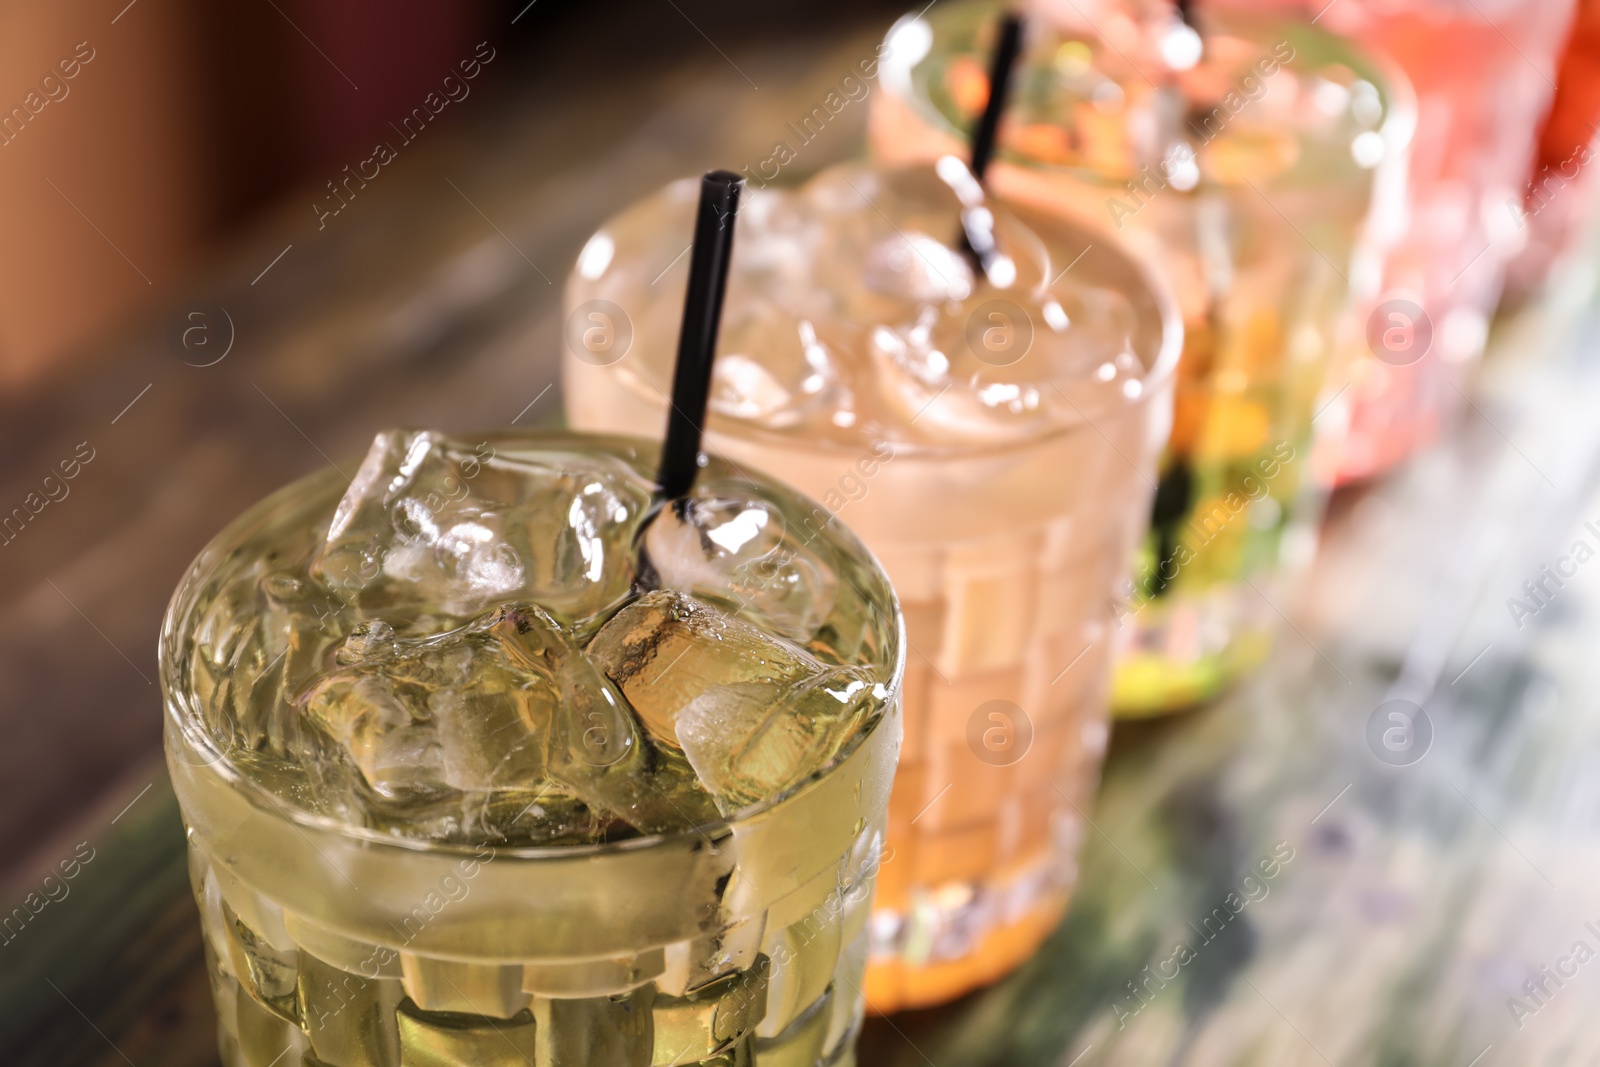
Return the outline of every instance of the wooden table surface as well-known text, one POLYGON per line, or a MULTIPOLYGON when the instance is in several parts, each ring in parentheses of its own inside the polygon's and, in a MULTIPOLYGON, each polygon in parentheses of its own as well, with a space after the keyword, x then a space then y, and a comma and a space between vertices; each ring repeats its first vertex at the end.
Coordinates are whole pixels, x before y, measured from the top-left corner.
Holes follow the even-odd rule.
MULTIPOLYGON (((1450 439, 1386 482, 1335 498, 1302 597, 1286 604, 1278 648, 1260 675, 1218 704, 1191 716, 1116 729, 1073 909, 1043 952, 1014 977, 948 1007, 870 1022, 860 1048, 863 1065, 1420 1065, 1458 1067, 1600 1063, 1600 961, 1600 709, 1588 694, 1600 630, 1600 565, 1579 568, 1532 617, 1515 619, 1506 602, 1582 541, 1600 548, 1596 261, 1592 248, 1544 304, 1500 325, 1474 407, 1450 439), (1432 738, 1423 757, 1402 767, 1380 759, 1369 721, 1391 699, 1425 708, 1432 738)), ((40 889, 45 868, 78 860, 67 892, 0 948, 0 1062, 18 1065, 215 1065, 214 1028, 176 806, 155 753, 160 723, 153 650, 158 614, 187 561, 225 520, 278 484, 360 449, 383 426, 525 424, 554 417, 560 281, 583 239, 607 213, 672 176, 763 159, 785 117, 804 113, 875 42, 879 27, 666 65, 622 86, 598 73, 569 79, 575 105, 554 109, 538 84, 443 131, 319 235, 298 206, 231 252, 205 290, 183 295, 72 376, 8 403, 2 431, 11 457, 0 487, 12 500, 85 440, 94 451, 66 499, 49 506, 10 545, 0 584, 0 667, 8 684, 0 845, 11 859, 6 900, 40 889), (219 307, 232 319, 234 346, 215 366, 167 341, 168 325, 219 307), (734 112, 720 128, 701 118, 719 100, 734 112)), ((857 150, 862 107, 808 148, 810 170, 857 150)))

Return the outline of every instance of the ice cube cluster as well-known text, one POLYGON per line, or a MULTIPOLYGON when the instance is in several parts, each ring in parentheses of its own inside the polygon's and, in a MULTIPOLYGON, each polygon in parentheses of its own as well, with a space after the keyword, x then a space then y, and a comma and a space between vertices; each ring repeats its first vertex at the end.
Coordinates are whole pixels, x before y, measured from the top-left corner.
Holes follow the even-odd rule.
MULTIPOLYGON (((1134 307, 1117 286, 1094 278, 1092 263, 1072 268, 1098 237, 1016 213, 986 196, 961 163, 951 157, 934 166, 882 171, 851 163, 825 170, 796 190, 750 188, 741 207, 712 395, 714 414, 809 441, 998 445, 1036 437, 1142 395, 1146 374, 1134 307), (997 254, 977 264, 961 244, 970 224, 992 235, 997 254)), ((631 378, 648 397, 667 395, 687 265, 677 258, 689 242, 694 182, 678 182, 617 216, 595 235, 581 258, 567 299, 570 307, 601 299, 621 308, 633 324, 633 353, 607 372, 631 378)))
POLYGON ((651 448, 620 439, 494 435, 474 443, 423 430, 382 432, 335 507, 331 494, 318 526, 236 554, 234 569, 198 618, 189 666, 203 717, 225 754, 244 773, 294 805, 389 834, 425 840, 541 845, 591 843, 702 826, 774 799, 846 756, 886 710, 896 633, 869 589, 887 590, 858 545, 787 493, 741 477, 714 461, 691 496, 659 508, 653 499, 651 448))

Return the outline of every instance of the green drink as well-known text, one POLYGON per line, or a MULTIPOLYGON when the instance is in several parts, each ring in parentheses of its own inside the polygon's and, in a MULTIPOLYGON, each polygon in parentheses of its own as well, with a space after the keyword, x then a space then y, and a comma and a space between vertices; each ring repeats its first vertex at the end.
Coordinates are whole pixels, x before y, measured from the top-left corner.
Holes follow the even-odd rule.
POLYGON ((291 486, 248 511, 205 549, 176 593, 161 634, 169 764, 190 834, 193 884, 202 913, 225 1064, 254 1066, 828 1064, 851 1062, 870 903, 900 731, 901 625, 889 582, 859 542, 792 491, 711 460, 691 495, 656 511, 653 445, 624 438, 496 433, 470 442, 399 430, 380 434, 351 483, 331 469, 291 486))

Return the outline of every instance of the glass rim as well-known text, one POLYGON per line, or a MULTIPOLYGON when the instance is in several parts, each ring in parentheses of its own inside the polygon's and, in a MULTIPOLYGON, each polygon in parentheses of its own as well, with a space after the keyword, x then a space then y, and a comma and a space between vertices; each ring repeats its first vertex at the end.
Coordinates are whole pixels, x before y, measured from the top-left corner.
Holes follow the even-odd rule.
MULTIPOLYGON (((1275 24, 1294 29, 1298 33, 1310 33, 1340 45, 1349 57, 1371 68, 1369 72, 1352 67, 1358 75, 1374 80, 1384 108, 1383 120, 1374 128, 1391 150, 1369 173, 1377 174, 1394 156, 1408 154, 1414 141, 1419 106, 1414 85, 1399 63, 1380 49, 1338 33, 1282 16, 1277 11, 1220 6, 1215 11, 1208 9, 1208 17, 1275 24)), ((997 147, 995 161, 1047 175, 1067 175, 1089 184, 1119 189, 1134 172, 1112 175, 1083 164, 1050 162, 997 147)), ((914 91, 910 73, 928 59, 926 54, 904 65, 905 85, 886 85, 885 90, 896 95, 941 134, 964 139, 967 132, 956 124, 924 94, 914 91)), ((884 36, 885 44, 907 25, 929 21, 924 13, 907 13, 896 20, 884 36)), ((1212 187, 1235 188, 1239 186, 1207 179, 1212 187)), ((1028 69, 1026 53, 1018 60, 1018 72, 1028 69)), ((1102 39, 1098 31, 1091 26, 1085 35, 1102 39)), ((987 5, 999 12, 1004 5, 992 2, 987 5)), ((974 7, 985 0, 955 6, 974 7)))
MULTIPOLYGON (((332 465, 296 479, 253 503, 210 538, 183 573, 164 612, 157 646, 166 752, 171 777, 173 760, 200 774, 213 776, 258 810, 310 830, 405 852, 473 856, 490 847, 496 857, 530 861, 572 859, 713 841, 745 823, 787 806, 824 782, 876 740, 879 732, 899 717, 908 646, 898 595, 880 561, 849 528, 809 496, 765 474, 753 477, 720 456, 708 453, 711 465, 725 464, 732 477, 774 489, 829 516, 829 525, 846 539, 838 548, 857 553, 880 578, 888 594, 894 651, 888 659, 883 711, 852 748, 819 773, 812 774, 775 795, 730 815, 681 829, 609 841, 566 845, 507 846, 488 841, 467 843, 401 837, 295 806, 243 772, 203 726, 195 694, 183 682, 183 671, 177 651, 182 642, 179 626, 190 617, 195 591, 227 561, 230 547, 288 501, 304 496, 308 486, 320 490, 344 478, 332 465), (187 752, 206 756, 199 760, 184 759, 187 752)), ((502 429, 468 432, 493 440, 608 442, 657 450, 659 443, 646 438, 558 429, 502 429)), ((863 593, 863 599, 881 616, 885 610, 863 593)))
MULTIPOLYGON (((1175 289, 1157 263, 1157 254, 1110 232, 1079 209, 1052 210, 1000 193, 990 197, 1033 228, 1070 230, 1093 239, 1089 248, 1122 259, 1156 308, 1160 323, 1160 338, 1140 380, 1145 387, 1139 399, 1096 408, 1073 419, 1060 421, 1038 432, 1015 440, 944 443, 882 440, 892 447, 896 459, 947 461, 977 459, 1028 451, 1055 442, 1064 436, 1094 428, 1094 419, 1140 408, 1152 401, 1175 376, 1184 344, 1184 324, 1175 289)), ((869 449, 826 437, 803 436, 712 411, 708 417, 707 433, 815 454, 853 457, 870 454, 869 449)), ((665 410, 667 401, 663 392, 620 364, 599 369, 612 371, 634 395, 665 410)), ((597 232, 605 230, 614 220, 637 209, 677 185, 695 179, 681 178, 663 185, 603 220, 597 232)), ((859 166, 886 173, 930 169, 932 162, 884 166, 867 161, 847 160, 829 167, 859 166)), ((576 270, 568 276, 566 297, 570 303, 576 270)), ((564 364, 576 358, 570 351, 563 351, 564 364)))

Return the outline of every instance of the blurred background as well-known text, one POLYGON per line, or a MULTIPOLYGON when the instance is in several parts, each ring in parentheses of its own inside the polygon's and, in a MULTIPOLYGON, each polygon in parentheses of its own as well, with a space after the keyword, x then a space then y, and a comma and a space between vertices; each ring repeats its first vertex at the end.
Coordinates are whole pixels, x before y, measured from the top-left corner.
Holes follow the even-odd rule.
MULTIPOLYGON (((5 126, 5 192, 13 204, 3 298, 5 383, 18 388, 59 370, 93 340, 192 281, 203 263, 279 209, 296 190, 302 203, 322 196, 423 102, 483 41, 497 57, 468 87, 480 123, 512 94, 533 93, 545 108, 570 109, 615 84, 641 87, 649 71, 720 60, 717 49, 683 10, 669 4, 621 3, 602 14, 567 0, 376 3, 317 4, 303 0, 218 5, 178 0, 136 0, 134 4, 16 5, 4 12, 5 106, 21 108, 31 91, 38 102, 5 126), (56 64, 76 57, 81 70, 62 78, 56 64)), ((754 12, 735 4, 700 3, 692 11, 726 45, 793 43, 796 36, 835 37, 843 25, 870 25, 872 5, 769 3, 754 12)), ((447 127, 472 123, 455 107, 447 127)), ((635 122, 657 102, 638 100, 635 122)), ((552 165, 561 158, 557 145, 547 145, 552 165)), ((881 19, 897 9, 878 4, 881 19)))
MULTIPOLYGON (((606 217, 676 176, 756 165, 904 12, 905 0, 611 0, 75 0, 0 6, 0 663, 0 899, 19 899, 77 842, 105 840, 104 878, 30 940, 0 949, 0 1060, 23 1063, 210 1063, 214 1038, 176 815, 161 765, 156 640, 163 608, 195 554, 226 521, 277 486, 360 452, 384 426, 529 426, 560 417, 561 284, 585 240, 606 217), (56 999, 40 976, 76 994, 56 999)), ((1405 471, 1376 456, 1332 500, 1317 570, 1287 617, 1285 651, 1240 702, 1176 724, 1118 726, 1099 825, 1085 861, 1085 898, 1037 968, 958 1013, 869 1026, 864 1063, 1078 1063, 1077 1025, 1102 1009, 1093 982, 1121 984, 1132 950, 1089 975, 1057 966, 1116 920, 1113 884, 1093 877, 1123 862, 1116 826, 1180 825, 1199 842, 1220 840, 1237 790, 1176 788, 1192 779, 1261 783, 1265 759, 1286 746, 1317 753, 1319 725, 1290 738, 1285 716, 1327 709, 1365 760, 1359 724, 1405 672, 1485 680, 1450 690, 1489 724, 1459 743, 1485 759, 1555 703, 1587 709, 1585 641, 1600 631, 1587 593, 1540 618, 1546 645, 1522 629, 1483 639, 1464 619, 1494 616, 1595 497, 1592 328, 1597 279, 1590 156, 1600 112, 1600 2, 1318 0, 1303 17, 1388 26, 1387 46, 1433 89, 1419 110, 1419 178, 1447 191, 1455 171, 1489 175, 1462 216, 1437 192, 1438 226, 1457 235, 1467 216, 1494 247, 1489 320, 1466 343, 1490 350, 1482 369, 1464 361, 1458 394, 1405 471), (1465 165, 1426 143, 1473 121, 1505 136, 1465 165), (1027 1056, 995 1042, 995 1028, 1014 1019, 1027 1056), (1522 110, 1486 119, 1484 101, 1515 97, 1522 110)), ((1382 1023, 1374 1040, 1333 1063, 1467 1063, 1476 1051, 1432 1031, 1402 1040, 1382 1023)), ((867 105, 845 107, 784 173, 795 180, 864 151, 867 105)), ((1443 904, 1423 891, 1372 878, 1352 911, 1385 923, 1443 904)), ((1573 786, 1531 825, 1599 823, 1592 791, 1573 786)), ((1322 826, 1316 855, 1349 856, 1367 831, 1322 826)), ((1308 756, 1318 790, 1338 801, 1338 761, 1308 756)), ((1494 806, 1475 848, 1501 847, 1509 823, 1494 806)), ((1506 772, 1532 794, 1546 766, 1532 759, 1506 772)), ((1594 754, 1597 731, 1581 725, 1564 755, 1594 754)), ((1370 992, 1381 1000, 1408 980, 1398 964, 1370 992)), ((1191 872, 1210 861, 1171 846, 1191 872)), ((1512 1054, 1490 1063, 1571 1062, 1512 1054)))
MULTIPOLYGON (((891 3, 616 3, 377 2, 126 0, 122 3, 8 6, 0 16, 0 96, 12 116, 0 130, 0 181, 7 239, 0 260, 0 398, 6 506, 46 507, 11 526, 0 571, 5 637, 0 852, 11 870, 93 804, 113 780, 158 752, 160 724, 152 654, 161 611, 183 568, 225 518, 296 472, 360 451, 378 426, 407 422, 492 426, 554 413, 560 284, 583 240, 607 214, 673 176, 765 158, 786 117, 781 106, 842 73, 812 64, 853 37, 865 53, 899 9, 891 3), (40 482, 80 446, 93 457, 55 503, 40 482), (373 161, 379 141, 394 147, 393 161, 373 161)), ((858 150, 864 107, 821 137, 798 169, 813 169, 858 150)))

